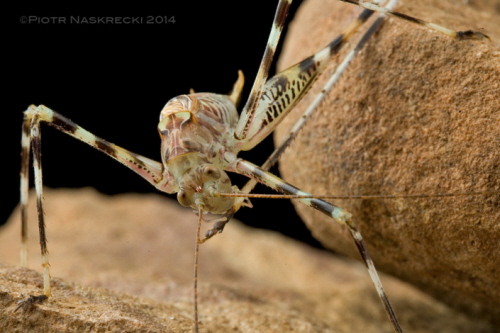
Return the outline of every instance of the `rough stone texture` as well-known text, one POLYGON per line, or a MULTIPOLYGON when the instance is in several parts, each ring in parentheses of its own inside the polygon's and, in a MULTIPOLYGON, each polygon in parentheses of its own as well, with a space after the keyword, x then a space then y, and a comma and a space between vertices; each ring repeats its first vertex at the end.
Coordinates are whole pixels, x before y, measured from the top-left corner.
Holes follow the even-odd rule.
MULTIPOLYGON (((280 164, 284 179, 314 194, 346 195, 448 193, 500 190, 500 1, 450 1, 401 1, 398 11, 459 30, 478 29, 491 36, 491 41, 456 41, 423 28, 395 19, 388 20, 356 59, 318 111, 285 154, 280 164)), ((353 213, 353 219, 366 239, 377 267, 399 277, 458 309, 500 324, 500 194, 444 198, 338 201, 338 205, 353 213)), ((335 37, 360 11, 355 7, 333 1, 310 0, 300 9, 289 32, 280 67, 284 68, 317 51, 335 37)), ((346 229, 307 207, 297 204, 297 209, 316 238, 328 248, 356 257, 357 252, 346 229)), ((305 101, 294 110, 277 132, 278 143, 326 81, 321 79, 305 101)), ((332 74, 336 60, 326 73, 332 74)))
MULTIPOLYGON (((41 275, 31 270, 4 266, 0 270, 0 332, 192 332, 192 269, 193 247, 196 218, 190 211, 158 195, 126 195, 107 197, 89 189, 78 191, 47 189, 45 193, 53 295, 48 301, 28 312, 13 312, 18 300, 30 294, 39 294, 42 283, 41 275)), ((202 245, 200 262, 200 311, 202 332, 388 332, 392 330, 363 265, 313 249, 274 233, 251 229, 233 220, 221 235, 202 245)), ((412 332, 495 332, 494 328, 484 322, 469 319, 395 279, 383 276, 384 282, 404 328, 412 332)), ((16 266, 19 246, 19 212, 15 212, 9 224, 0 232, 0 262, 16 266)), ((40 267, 35 222, 35 208, 32 202, 30 212, 30 259, 31 267, 40 267)))

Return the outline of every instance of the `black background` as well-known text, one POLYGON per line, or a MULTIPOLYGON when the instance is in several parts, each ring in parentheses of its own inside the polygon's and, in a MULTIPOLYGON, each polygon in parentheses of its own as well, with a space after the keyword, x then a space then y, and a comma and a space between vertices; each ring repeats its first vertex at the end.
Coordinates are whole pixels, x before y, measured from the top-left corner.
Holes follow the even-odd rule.
MULTIPOLYGON (((240 69, 244 71, 246 79, 245 99, 258 68, 270 29, 277 1, 224 3, 205 2, 180 4, 167 1, 158 7, 137 3, 129 7, 50 7, 46 5, 22 6, 4 14, 2 33, 4 59, 1 143, 2 147, 2 200, 0 222, 6 221, 19 200, 20 139, 21 135, 22 113, 30 104, 45 104, 98 136, 144 156, 160 160, 160 143, 156 127, 160 110, 169 99, 189 91, 226 93, 230 91, 240 69), (142 24, 70 24, 71 17, 127 17, 142 18, 142 24), (23 16, 47 20, 51 17, 63 17, 67 23, 39 22, 23 23, 23 16), (155 17, 156 24, 147 24, 148 17, 155 17), (176 22, 160 23, 165 17, 176 22)), ((47 126, 42 126, 42 133, 44 184, 50 187, 80 187, 91 186, 106 194, 158 192, 141 178, 105 155, 47 126)), ((235 217, 250 225, 277 230, 291 236, 317 245, 296 215, 290 201, 253 199, 254 208, 241 210, 235 217)), ((253 163, 261 164, 272 150, 272 140, 268 138, 253 151, 239 155, 253 163)), ((272 193, 259 184, 255 193, 272 193)), ((288 18, 289 22, 300 2, 296 1, 288 18)))

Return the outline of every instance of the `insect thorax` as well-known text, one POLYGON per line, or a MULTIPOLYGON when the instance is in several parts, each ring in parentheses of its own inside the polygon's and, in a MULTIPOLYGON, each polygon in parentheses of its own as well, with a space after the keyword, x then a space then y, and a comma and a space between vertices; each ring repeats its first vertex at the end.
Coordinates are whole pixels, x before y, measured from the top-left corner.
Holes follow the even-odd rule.
POLYGON ((224 169, 235 160, 236 152, 234 146, 234 129, 238 119, 238 114, 235 106, 226 96, 208 93, 198 93, 189 95, 181 95, 170 100, 161 112, 158 128, 162 140, 161 147, 162 161, 164 165, 164 177, 174 181, 173 192, 178 192, 178 200, 183 205, 217 214, 224 214, 230 212, 234 200, 227 198, 213 197, 212 193, 216 191, 223 192, 234 192, 230 180, 224 169))

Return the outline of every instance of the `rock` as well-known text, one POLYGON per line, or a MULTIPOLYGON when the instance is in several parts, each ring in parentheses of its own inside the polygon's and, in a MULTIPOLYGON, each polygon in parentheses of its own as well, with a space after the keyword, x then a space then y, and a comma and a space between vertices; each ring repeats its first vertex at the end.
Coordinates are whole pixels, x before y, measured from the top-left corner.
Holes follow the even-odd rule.
MULTIPOLYGON (((491 41, 456 41, 424 28, 396 19, 389 19, 358 56, 283 157, 280 164, 283 178, 300 188, 318 195, 350 195, 425 194, 494 191, 500 189, 500 26, 499 1, 465 2, 448 0, 444 1, 406 1, 397 6, 398 11, 458 30, 479 30, 491 36, 491 41)), ((353 219, 364 236, 377 267, 406 281, 455 308, 500 325, 500 245, 500 193, 442 198, 337 201, 338 205, 353 213, 353 219)), ((316 52, 334 38, 361 11, 356 7, 332 1, 310 0, 300 9, 292 23, 279 67, 285 68, 316 52)), ((321 214, 297 203, 296 208, 314 235, 326 247, 357 258, 358 254, 347 230, 321 214)), ((343 56, 334 61, 306 98, 285 120, 277 132, 276 142, 280 142, 324 84, 343 56)), ((351 41, 348 50, 356 44, 351 41)))
MULTIPOLYGON (((45 189, 45 198, 53 293, 49 300, 27 312, 14 311, 17 301, 26 296, 41 293, 42 275, 29 269, 1 266, 0 298, 3 309, 0 320, 5 332, 25 332, 29 330, 59 332, 191 332, 193 323, 192 296, 193 244, 197 219, 192 212, 161 196, 130 194, 108 197, 89 189, 78 191, 45 189)), ((363 265, 307 246, 272 232, 251 229, 231 220, 222 234, 201 245, 199 283, 201 332, 392 332, 390 324, 363 265)), ((404 328, 413 332, 495 332, 488 324, 459 314, 407 285, 387 276, 381 276, 404 328)), ((19 215, 17 210, 0 234, 1 262, 16 266, 19 246, 19 215)), ((30 267, 40 267, 35 222, 35 208, 32 201, 30 211, 30 267)))

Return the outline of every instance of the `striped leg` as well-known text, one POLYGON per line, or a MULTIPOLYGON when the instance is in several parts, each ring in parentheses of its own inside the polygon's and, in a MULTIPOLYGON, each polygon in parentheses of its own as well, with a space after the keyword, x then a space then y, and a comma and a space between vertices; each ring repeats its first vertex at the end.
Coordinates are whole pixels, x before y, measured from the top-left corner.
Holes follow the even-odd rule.
MULTIPOLYGON (((425 27, 459 40, 472 39, 478 40, 483 39, 490 39, 485 34, 473 31, 456 31, 403 14, 395 12, 388 8, 381 7, 374 3, 366 3, 362 1, 344 1, 358 5, 369 10, 362 12, 360 16, 347 27, 344 32, 323 49, 312 56, 285 70, 268 80, 262 89, 261 93, 252 92, 250 99, 246 106, 238 123, 235 137, 240 141, 236 144, 240 150, 250 150, 267 137, 286 116, 307 91, 321 73, 333 55, 337 54, 340 49, 369 17, 375 11, 402 19, 425 27), (248 103, 254 104, 255 99, 259 101, 256 105, 249 108, 248 103)), ((271 33, 270 40, 275 34, 271 33)), ((264 58, 262 66, 266 63, 264 58)))
MULTIPOLYGON (((354 223, 350 219, 352 215, 341 208, 319 199, 313 198, 298 198, 299 201, 309 206, 318 210, 324 214, 332 218, 340 224, 346 225, 352 237, 365 264, 373 283, 382 302, 387 312, 396 332, 402 332, 402 330, 382 285, 376 269, 363 240, 362 236, 357 229, 354 223)), ((235 171, 254 179, 266 185, 279 192, 287 194, 305 196, 313 196, 287 183, 278 177, 247 161, 239 159, 235 165, 235 171)))
POLYGON ((336 38, 320 51, 274 76, 266 82, 260 101, 256 108, 255 113, 251 119, 240 118, 238 126, 243 122, 249 121, 244 125, 247 129, 245 138, 238 141, 236 146, 241 150, 250 150, 267 137, 286 116, 306 93, 324 69, 332 57, 337 54, 354 33, 366 22, 373 13, 372 11, 363 11, 359 17, 355 20, 345 29, 343 33, 336 38))
POLYGON ((38 216, 39 236, 42 259, 44 286, 42 295, 35 296, 31 295, 27 298, 20 301, 14 312, 21 308, 25 310, 29 309, 33 304, 41 303, 51 296, 49 263, 48 257, 47 242, 45 232, 45 226, 43 204, 42 168, 41 163, 41 138, 39 125, 39 116, 35 113, 31 118, 25 117, 22 132, 22 144, 21 183, 21 205, 22 225, 21 266, 27 267, 27 211, 28 197, 29 175, 29 155, 32 142, 35 176, 35 187, 37 195, 37 206, 38 216))
MULTIPOLYGON (((319 52, 271 78, 264 86, 259 85, 262 90, 254 85, 251 96, 244 109, 236 130, 236 137, 239 141, 237 145, 242 150, 249 150, 253 148, 272 132, 281 121, 291 110, 296 103, 301 99, 322 71, 332 56, 336 54, 340 49, 367 19, 375 11, 414 23, 459 40, 474 39, 472 40, 490 39, 483 33, 470 30, 464 31, 456 31, 403 14, 393 11, 394 4, 390 4, 386 7, 378 6, 379 0, 372 3, 360 1, 341 0, 368 9, 362 12, 357 19, 348 26, 342 34, 332 41, 329 45, 319 52), (261 100, 256 104, 260 96, 261 100)), ((281 6, 277 13, 266 51, 273 50, 276 43, 282 28, 282 22, 278 20, 281 6)), ((265 56, 262 62, 257 81, 262 77, 267 77, 268 62, 272 60, 265 56), (265 74, 261 72, 266 68, 265 74)), ((290 137, 285 145, 289 144, 292 139, 290 137)), ((293 132, 298 132, 299 128, 295 128, 293 132)), ((360 46, 365 43, 361 41, 360 46)))
POLYGON ((163 170, 161 164, 139 155, 135 154, 95 136, 66 118, 42 105, 37 107, 31 106, 25 111, 22 132, 21 192, 22 237, 21 256, 21 265, 27 267, 27 206, 28 202, 30 149, 32 146, 34 163, 35 187, 37 200, 38 222, 44 282, 43 296, 32 296, 19 302, 16 310, 20 308, 27 309, 33 304, 41 302, 51 296, 49 264, 43 205, 43 183, 41 159, 41 145, 40 122, 44 122, 90 145, 112 157, 136 172, 157 188, 166 191, 171 190, 168 181, 163 181, 163 170))
POLYGON ((29 180, 29 170, 30 158, 31 142, 30 138, 31 124, 31 119, 25 117, 22 128, 22 138, 21 142, 22 146, 21 157, 20 188, 21 219, 21 242, 20 261, 21 267, 28 267, 27 246, 28 239, 27 230, 27 206, 28 202, 29 180))
POLYGON ((276 12, 273 22, 272 27, 261 63, 250 94, 241 114, 235 133, 235 137, 241 140, 245 139, 248 133, 249 127, 255 115, 258 103, 265 89, 265 86, 269 71, 280 36, 284 26, 286 17, 288 13, 292 0, 280 0, 276 12))
MULTIPOLYGON (((276 184, 278 179, 268 178, 264 171, 276 162, 280 155, 296 136, 298 132, 302 127, 334 83, 350 61, 363 45, 376 28, 375 25, 381 24, 383 18, 379 17, 369 30, 363 37, 360 42, 351 52, 343 63, 339 67, 330 80, 307 110, 299 119, 292 130, 275 151, 268 159, 260 170, 252 167, 256 166, 245 165, 245 174, 255 177, 245 185, 241 192, 244 193, 250 193, 256 183, 255 178, 281 192, 290 193, 295 193, 295 195, 304 195, 305 193, 285 183, 274 187, 269 184, 276 184), (246 172, 254 172, 254 174, 250 174, 246 172)), ((366 255, 366 260, 363 254, 366 250, 361 236, 355 227, 353 223, 348 220, 348 222, 343 222, 348 228, 369 271, 373 281, 396 330, 400 330, 399 326, 381 284, 379 289, 377 286, 380 281, 376 273, 375 268, 367 252, 366 255)), ((488 38, 485 34, 470 31, 458 32, 449 29, 445 29, 433 24, 429 24, 420 20, 412 18, 403 14, 392 12, 393 5, 392 2, 386 8, 382 8, 378 11, 416 23, 447 35, 456 39, 479 39, 488 38)), ((299 201, 319 210, 328 216, 335 218, 336 207, 332 206, 327 210, 311 198, 307 198, 299 201)), ((238 165, 241 172, 244 168, 239 163, 238 165)), ((342 223, 342 220, 336 219, 337 221, 342 223)))
MULTIPOLYGON (((367 12, 376 11, 380 13, 377 18, 363 36, 358 43, 349 53, 330 78, 304 113, 298 120, 287 135, 260 168, 266 171, 277 162, 280 156, 296 137, 307 121, 312 115, 356 55, 363 47, 369 39, 378 29, 387 15, 399 18, 428 28, 459 40, 470 39, 476 40, 489 39, 489 37, 483 33, 470 30, 464 31, 457 31, 439 26, 405 14, 394 12, 393 9, 399 0, 392 0, 384 7, 378 6, 381 1, 375 1, 372 3, 367 3, 360 1, 348 1, 342 0, 340 1, 356 4, 367 9, 358 16, 357 21, 362 22, 367 15, 367 12)), ((251 192, 256 185, 257 181, 251 178, 239 192, 247 194, 251 192)), ((451 194, 439 194, 430 196, 451 196, 464 195, 464 193, 455 193, 451 194)), ((483 194, 488 192, 468 193, 470 194, 483 194)), ((419 197, 420 195, 411 195, 406 197, 419 197)), ((336 40, 340 38, 342 36, 337 36, 336 40)), ((428 197, 430 195, 421 195, 428 197)))
MULTIPOLYGON (((351 50, 342 62, 337 68, 328 81, 308 107, 302 116, 292 128, 287 136, 282 141, 265 162, 265 167, 262 168, 268 171, 268 168, 276 163, 281 155, 296 137, 309 118, 310 118, 344 72, 348 67, 350 63, 370 38, 379 28, 382 24, 387 15, 381 13, 371 25, 356 45, 351 50)), ((393 9, 400 0, 393 0, 388 3, 386 8, 389 10, 393 9)), ((360 21, 365 14, 361 13, 358 18, 360 21)), ((373 3, 378 3, 382 1, 377 1, 373 3)))
MULTIPOLYGON (((296 137, 306 122, 312 115, 334 85, 357 54, 364 46, 371 36, 376 32, 383 22, 386 16, 385 14, 380 14, 363 36, 358 43, 349 53, 333 74, 328 82, 314 100, 301 117, 293 127, 288 135, 272 153, 261 167, 264 170, 268 171, 278 160, 281 155, 296 137)), ((254 188, 257 183, 254 179, 250 179, 241 190, 241 193, 250 193, 254 188)), ((385 7, 389 9, 393 9, 399 0, 393 0, 385 7)), ((368 14, 369 10, 365 10, 358 16, 357 20, 360 21, 368 14)), ((237 204, 234 211, 236 211, 241 207, 237 204)), ((382 1, 377 1, 374 3, 379 3, 382 1)))
POLYGON ((489 37, 483 33, 470 30, 464 31, 457 31, 440 26, 436 24, 427 22, 422 20, 402 13, 396 12, 391 9, 380 6, 374 3, 362 1, 348 0, 340 0, 340 1, 352 4, 357 5, 366 9, 379 12, 384 14, 402 19, 409 22, 417 24, 448 36, 459 40, 470 39, 474 40, 489 39, 489 37))

